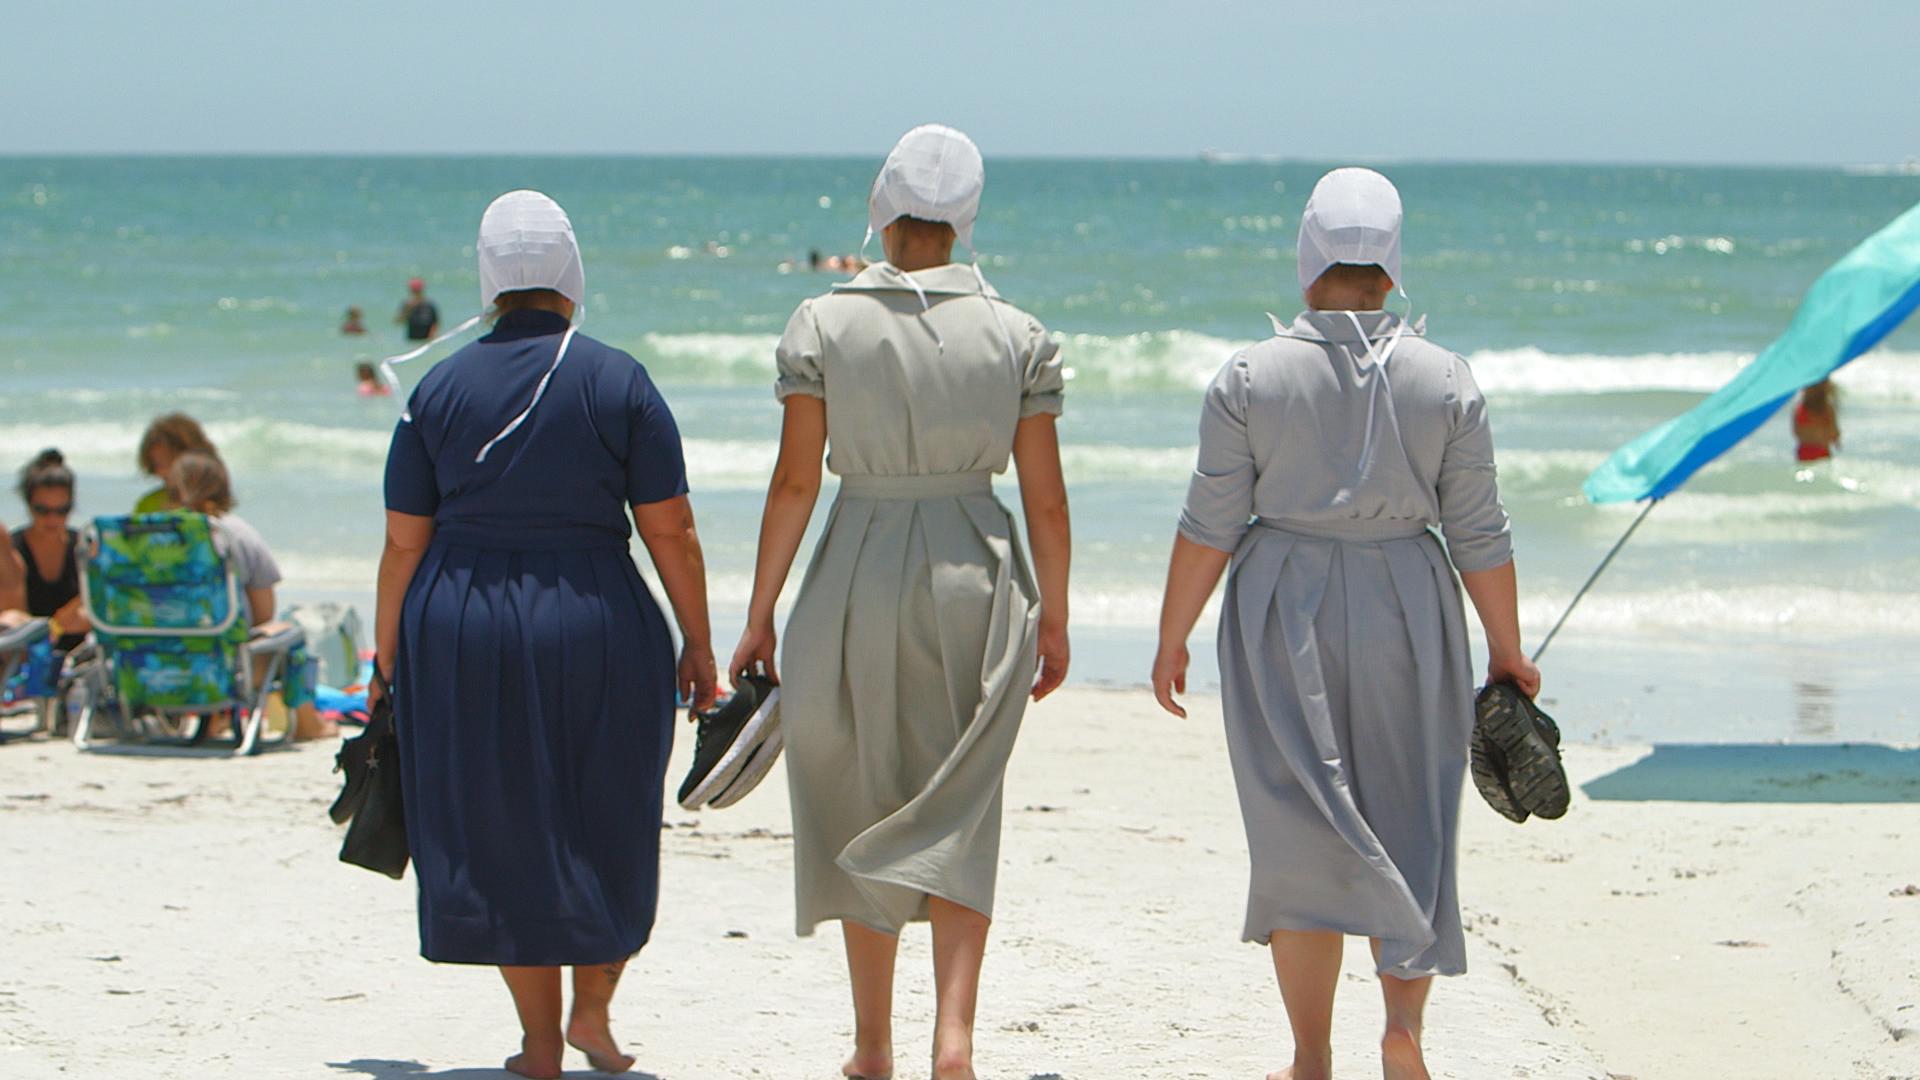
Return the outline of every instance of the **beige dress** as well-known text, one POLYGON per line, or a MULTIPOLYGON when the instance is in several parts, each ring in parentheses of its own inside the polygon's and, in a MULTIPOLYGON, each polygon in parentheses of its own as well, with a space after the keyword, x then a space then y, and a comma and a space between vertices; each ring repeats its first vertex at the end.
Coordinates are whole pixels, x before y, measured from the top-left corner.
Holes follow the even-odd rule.
POLYGON ((991 915, 997 867, 1002 781, 1035 672, 1038 597, 1012 518, 991 491, 990 476, 1006 469, 1020 418, 1061 411, 1062 375, 1055 345, 1037 320, 1000 299, 963 264, 905 274, 882 262, 796 310, 778 347, 778 397, 807 394, 825 399, 830 470, 840 476, 840 490, 786 628, 780 675, 795 842, 797 931, 807 936, 821 920, 848 919, 887 933, 926 916, 929 894, 991 915))

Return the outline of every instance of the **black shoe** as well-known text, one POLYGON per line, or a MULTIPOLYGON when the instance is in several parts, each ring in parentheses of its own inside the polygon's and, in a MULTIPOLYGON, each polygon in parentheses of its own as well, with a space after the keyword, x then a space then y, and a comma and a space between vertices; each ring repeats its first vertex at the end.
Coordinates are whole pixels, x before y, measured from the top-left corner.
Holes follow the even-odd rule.
POLYGON ((759 706, 775 689, 771 681, 759 674, 743 677, 735 693, 720 702, 711 711, 696 714, 697 738, 692 767, 678 794, 678 802, 684 809, 697 810, 735 778, 760 741, 765 718, 759 706))
POLYGON ((1523 822, 1531 815, 1552 820, 1564 815, 1570 803, 1570 788, 1558 753, 1560 734, 1555 722, 1511 684, 1503 683, 1485 686, 1476 698, 1476 721, 1471 744, 1471 771, 1477 790, 1496 811, 1515 822, 1523 822))

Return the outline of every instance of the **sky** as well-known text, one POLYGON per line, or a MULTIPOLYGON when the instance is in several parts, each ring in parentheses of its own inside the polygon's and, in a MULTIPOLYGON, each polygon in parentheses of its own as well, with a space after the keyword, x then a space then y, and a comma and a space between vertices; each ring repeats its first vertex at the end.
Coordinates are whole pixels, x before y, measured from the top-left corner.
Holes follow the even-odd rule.
POLYGON ((0 80, 0 155, 63 153, 592 154, 875 155, 917 122, 940 121, 968 130, 989 156, 1189 157, 1206 150, 1312 159, 1812 164, 1886 163, 1920 158, 1920 0, 1514 0, 1281 2, 980 0, 956 3, 595 0, 274 2, 11 0, 0 80))

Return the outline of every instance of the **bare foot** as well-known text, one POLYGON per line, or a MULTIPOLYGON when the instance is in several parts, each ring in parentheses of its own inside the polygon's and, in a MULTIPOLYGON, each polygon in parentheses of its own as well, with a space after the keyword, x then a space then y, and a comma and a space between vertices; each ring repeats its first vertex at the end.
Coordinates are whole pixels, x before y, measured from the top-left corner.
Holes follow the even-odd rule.
POLYGON ((933 1063, 933 1080, 977 1080, 972 1066, 970 1048, 936 1053, 933 1063))
POLYGON ((1430 1075, 1425 1066, 1418 1041, 1414 1034, 1404 1029, 1394 1029, 1387 1032, 1380 1043, 1385 1080, 1430 1080, 1430 1075))
POLYGON ((1328 1080, 1331 1076, 1330 1066, 1313 1066, 1297 1061, 1295 1063, 1281 1070, 1267 1074, 1267 1080, 1328 1080))
POLYGON ((842 1074, 850 1080, 892 1080, 892 1059, 890 1046, 871 1050, 857 1049, 843 1066, 842 1074))
POLYGON ((559 1045, 547 1046, 536 1046, 523 1037, 523 1050, 505 1061, 503 1067, 508 1071, 531 1080, 559 1080, 562 1076, 561 1060, 563 1049, 559 1045))
POLYGON ((597 1071, 616 1074, 627 1072, 634 1066, 636 1059, 621 1052, 604 1019, 597 1022, 577 1017, 570 1019, 566 1034, 566 1043, 585 1054, 591 1067, 597 1071))

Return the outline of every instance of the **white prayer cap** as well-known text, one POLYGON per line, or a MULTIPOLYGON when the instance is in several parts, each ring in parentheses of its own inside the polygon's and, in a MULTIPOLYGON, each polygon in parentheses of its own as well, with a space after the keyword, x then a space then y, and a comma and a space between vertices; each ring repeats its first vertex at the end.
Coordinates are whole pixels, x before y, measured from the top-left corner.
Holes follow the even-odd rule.
POLYGON ((1403 211, 1399 194, 1389 179, 1370 169, 1349 167, 1333 170, 1320 179, 1309 198, 1300 223, 1298 246, 1298 278, 1304 293, 1332 264, 1380 265, 1398 286, 1401 280, 1401 231, 1403 211))
POLYGON ((972 250, 971 234, 984 184, 984 164, 979 151, 968 135, 945 125, 927 124, 915 128, 903 135, 884 162, 871 190, 869 205, 869 229, 875 235, 903 215, 953 226, 959 243, 972 250))
POLYGON ((483 213, 477 244, 482 309, 489 308, 501 292, 540 288, 555 290, 580 305, 585 301, 584 268, 571 224, 564 210, 548 196, 532 190, 514 190, 495 199, 483 213))

